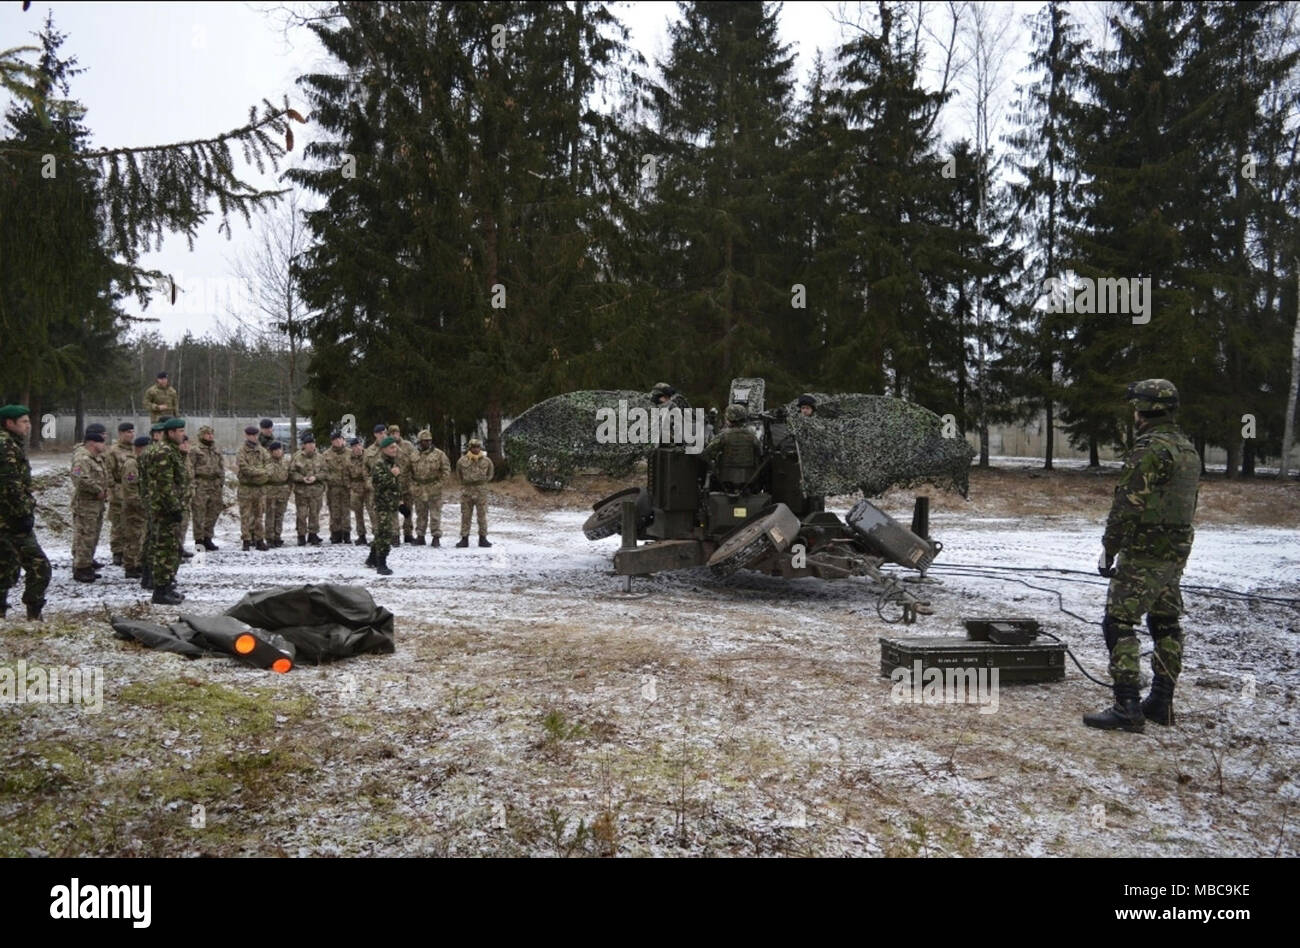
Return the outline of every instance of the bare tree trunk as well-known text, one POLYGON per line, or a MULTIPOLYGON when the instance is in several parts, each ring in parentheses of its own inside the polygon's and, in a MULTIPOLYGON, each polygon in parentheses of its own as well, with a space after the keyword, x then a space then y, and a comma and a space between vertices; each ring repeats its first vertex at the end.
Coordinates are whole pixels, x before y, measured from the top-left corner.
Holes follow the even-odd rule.
POLYGON ((1300 260, 1296 261, 1297 289, 1297 311, 1292 343, 1292 363, 1283 432, 1281 460, 1279 466, 1279 477, 1285 481, 1289 475, 1291 454, 1294 443, 1294 435, 1296 419, 1298 386, 1300 388, 1300 260))

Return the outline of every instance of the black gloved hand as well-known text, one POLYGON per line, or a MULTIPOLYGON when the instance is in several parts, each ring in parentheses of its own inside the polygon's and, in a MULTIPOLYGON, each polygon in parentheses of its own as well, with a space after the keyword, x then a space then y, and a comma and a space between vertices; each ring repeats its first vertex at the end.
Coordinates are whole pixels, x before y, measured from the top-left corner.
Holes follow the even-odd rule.
POLYGON ((31 534, 34 530, 35 520, 34 514, 29 514, 18 520, 16 524, 17 532, 21 535, 31 534))
POLYGON ((1103 550, 1097 563, 1099 575, 1109 578, 1115 576, 1117 571, 1113 565, 1114 557, 1103 550))
POLYGON ((411 513, 409 506, 403 503, 398 505, 398 512, 404 517, 409 517, 411 513))

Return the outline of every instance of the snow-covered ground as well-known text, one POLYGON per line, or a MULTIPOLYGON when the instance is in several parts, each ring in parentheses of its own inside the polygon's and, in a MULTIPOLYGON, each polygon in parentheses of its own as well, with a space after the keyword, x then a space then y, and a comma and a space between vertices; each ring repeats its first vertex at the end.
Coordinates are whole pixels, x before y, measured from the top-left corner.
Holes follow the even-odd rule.
MULTIPOLYGON (((459 507, 444 506, 444 548, 398 546, 385 579, 364 568, 365 549, 332 545, 242 553, 233 505, 218 525, 219 550, 181 568, 182 607, 163 610, 111 566, 93 586, 72 582, 68 534, 56 524, 67 497, 57 462, 50 466, 40 538, 55 567, 45 627, 10 621, 0 634, 0 661, 102 666, 106 678, 103 714, 52 705, 0 706, 5 765, 50 771, 61 747, 98 746, 94 762, 40 790, 0 795, 0 825, 53 803, 79 818, 119 823, 101 838, 51 826, 17 840, 18 851, 177 853, 739 854, 1296 855, 1300 609, 1278 603, 1217 598, 1187 590, 1186 668, 1178 690, 1179 725, 1130 736, 1086 729, 1079 715, 1107 704, 1110 695, 1069 666, 1064 683, 1002 687, 997 706, 895 704, 879 666, 881 635, 962 635, 963 615, 1030 615, 1062 638, 1095 676, 1107 677, 1100 629, 1106 583, 1094 574, 1101 522, 934 514, 930 531, 945 544, 928 587, 935 614, 906 629, 881 622, 870 586, 862 580, 789 582, 744 572, 724 582, 702 569, 636 580, 629 595, 609 565, 618 538, 588 543, 579 529, 588 510, 499 499, 491 507, 493 549, 454 549, 459 507), (398 652, 275 676, 216 659, 191 662, 115 640, 106 617, 125 614, 165 621, 180 612, 221 612, 251 589, 311 582, 360 583, 397 616, 398 652), (143 697, 181 682, 253 695, 277 711, 276 724, 248 740, 210 732, 203 707, 176 720, 143 697), (245 753, 283 762, 280 770, 256 778, 235 766, 245 753), (213 779, 216 773, 265 795, 256 805, 213 779), (187 823, 193 805, 205 806, 207 829, 187 823), (1043 571, 989 575, 1008 565, 1043 571)), ((1300 598, 1300 535, 1293 526, 1206 526, 1200 527, 1184 584, 1300 598)))

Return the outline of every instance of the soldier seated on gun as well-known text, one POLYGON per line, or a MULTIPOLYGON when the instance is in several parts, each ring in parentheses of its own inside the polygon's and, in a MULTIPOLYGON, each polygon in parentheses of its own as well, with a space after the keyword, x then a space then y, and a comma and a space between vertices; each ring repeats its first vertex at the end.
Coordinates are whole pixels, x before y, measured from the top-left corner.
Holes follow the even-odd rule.
POLYGON ((701 456, 713 472, 715 483, 728 493, 738 493, 746 487, 757 472, 761 455, 761 447, 756 436, 745 424, 747 417, 746 409, 734 403, 726 409, 725 415, 727 427, 706 446, 701 456))
POLYGON ((658 382, 652 388, 649 395, 650 400, 654 406, 666 406, 671 404, 673 397, 677 394, 675 389, 666 382, 658 382))

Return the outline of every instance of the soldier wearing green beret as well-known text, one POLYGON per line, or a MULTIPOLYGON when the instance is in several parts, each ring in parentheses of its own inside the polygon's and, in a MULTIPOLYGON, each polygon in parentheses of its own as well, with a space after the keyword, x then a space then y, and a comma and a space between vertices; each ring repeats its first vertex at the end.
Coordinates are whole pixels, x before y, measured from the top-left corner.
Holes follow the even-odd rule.
POLYGON ((25 452, 24 442, 31 430, 30 412, 24 405, 11 404, 0 407, 0 618, 4 617, 8 608, 8 590, 17 583, 21 571, 26 576, 22 600, 27 607, 27 619, 40 619, 51 574, 50 565, 34 534, 36 504, 33 491, 30 465, 25 452))
POLYGON ((402 472, 399 456, 399 443, 397 438, 388 435, 378 442, 379 451, 371 472, 371 480, 374 492, 375 519, 373 526, 375 536, 366 565, 374 567, 379 575, 391 575, 392 571, 387 564, 387 557, 391 549, 396 532, 396 516, 405 506, 401 501, 401 489, 400 480, 402 472))
POLYGON ((146 469, 149 491, 150 521, 153 534, 151 542, 151 579, 153 586, 153 602, 157 604, 174 605, 181 603, 184 597, 175 588, 175 576, 181 559, 181 548, 177 540, 177 528, 183 521, 188 502, 186 483, 185 461, 179 445, 185 437, 185 419, 172 418, 161 424, 163 439, 149 446, 141 457, 141 467, 146 469))
POLYGON ((1183 607, 1179 582, 1193 543, 1193 520, 1197 504, 1200 458, 1191 442, 1174 422, 1173 414, 1180 401, 1174 384, 1161 378, 1130 383, 1125 397, 1133 407, 1137 433, 1133 449, 1126 455, 1103 537, 1103 549, 1098 564, 1098 573, 1111 579, 1102 629, 1109 652, 1115 706, 1083 718, 1088 727, 1142 732, 1146 719, 1165 726, 1173 723, 1172 696, 1182 663, 1182 632, 1179 622, 1183 607), (1145 613, 1154 644, 1151 662, 1154 677, 1150 696, 1140 703, 1140 645, 1134 628, 1145 613))

